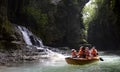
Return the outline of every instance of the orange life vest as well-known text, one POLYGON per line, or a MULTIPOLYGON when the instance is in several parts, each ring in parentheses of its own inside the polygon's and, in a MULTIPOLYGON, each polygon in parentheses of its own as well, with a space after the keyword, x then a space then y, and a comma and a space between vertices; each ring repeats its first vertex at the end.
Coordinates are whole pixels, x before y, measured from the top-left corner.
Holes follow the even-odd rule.
POLYGON ((92 49, 91 54, 91 55, 96 56, 97 56, 97 50, 96 49, 92 49))
POLYGON ((82 55, 83 53, 83 51, 81 49, 78 53, 78 55, 82 55))

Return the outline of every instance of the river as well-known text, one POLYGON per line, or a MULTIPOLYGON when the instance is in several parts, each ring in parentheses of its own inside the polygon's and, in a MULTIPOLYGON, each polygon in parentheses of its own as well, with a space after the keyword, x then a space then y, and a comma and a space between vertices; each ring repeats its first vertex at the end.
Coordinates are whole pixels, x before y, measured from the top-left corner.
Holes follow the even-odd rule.
POLYGON ((28 63, 21 64, 17 66, 7 67, 1 66, 0 68, 0 72, 120 72, 120 56, 117 54, 105 52, 100 52, 101 57, 105 60, 104 61, 100 61, 98 62, 86 65, 69 65, 65 62, 64 57, 58 57, 56 56, 50 59, 45 59, 41 60, 38 62, 30 63, 32 62, 28 63))

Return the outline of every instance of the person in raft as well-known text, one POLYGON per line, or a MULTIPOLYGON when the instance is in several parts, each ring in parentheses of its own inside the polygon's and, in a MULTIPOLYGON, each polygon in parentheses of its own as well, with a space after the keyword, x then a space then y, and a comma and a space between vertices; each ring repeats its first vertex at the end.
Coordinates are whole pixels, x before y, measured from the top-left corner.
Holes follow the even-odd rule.
POLYGON ((72 49, 71 52, 72 58, 77 58, 77 53, 75 49, 72 49))
POLYGON ((95 46, 93 46, 90 51, 91 51, 91 56, 94 57, 98 56, 98 53, 96 49, 95 50, 95 46))
POLYGON ((85 49, 86 59, 89 59, 90 57, 90 52, 88 47, 85 47, 85 49))
POLYGON ((78 58, 86 58, 85 47, 81 46, 78 53, 78 58))

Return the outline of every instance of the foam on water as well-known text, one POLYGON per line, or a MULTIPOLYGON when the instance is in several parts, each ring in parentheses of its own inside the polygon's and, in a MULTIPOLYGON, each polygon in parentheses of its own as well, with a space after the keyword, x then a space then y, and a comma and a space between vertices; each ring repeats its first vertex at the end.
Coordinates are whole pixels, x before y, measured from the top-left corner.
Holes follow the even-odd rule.
POLYGON ((57 61, 62 60, 66 57, 65 56, 59 53, 55 52, 54 52, 51 50, 47 49, 48 57, 49 57, 51 61, 57 61))
POLYGON ((52 57, 50 58, 51 60, 48 59, 47 61, 43 60, 43 63, 26 64, 22 65, 24 66, 14 67, 8 67, 0 69, 0 72, 120 72, 119 65, 120 67, 120 56, 118 55, 113 54, 109 55, 110 54, 104 54, 101 56, 99 57, 101 57, 105 60, 104 61, 100 61, 94 64, 82 65, 83 66, 79 65, 81 66, 77 65, 78 66, 74 65, 69 65, 64 61, 66 60, 63 60, 65 56, 57 53, 51 52, 51 50, 48 52, 52 53, 48 56, 52 57))

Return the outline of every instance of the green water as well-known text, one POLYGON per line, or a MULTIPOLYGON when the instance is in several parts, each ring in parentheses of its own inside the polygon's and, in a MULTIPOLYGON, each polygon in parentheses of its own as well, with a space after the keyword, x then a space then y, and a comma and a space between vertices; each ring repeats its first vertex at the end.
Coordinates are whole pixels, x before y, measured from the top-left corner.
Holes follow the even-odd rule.
POLYGON ((110 55, 106 54, 103 54, 101 57, 105 60, 103 61, 99 61, 99 62, 87 65, 81 65, 83 66, 77 65, 69 65, 64 61, 66 60, 57 58, 57 60, 43 60, 39 62, 31 63, 25 63, 20 65, 16 67, 15 66, 11 67, 0 67, 0 72, 120 72, 120 56, 113 54, 108 54, 110 55))

